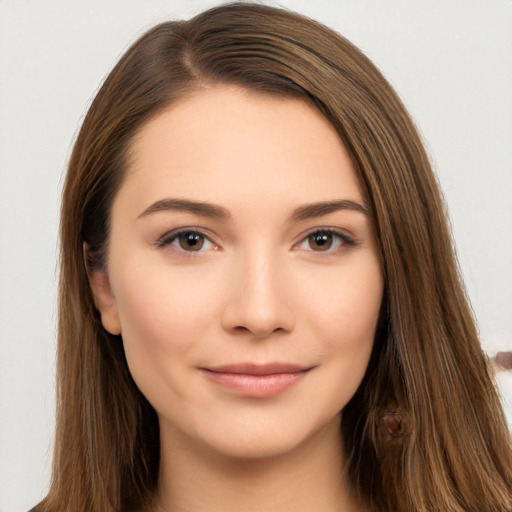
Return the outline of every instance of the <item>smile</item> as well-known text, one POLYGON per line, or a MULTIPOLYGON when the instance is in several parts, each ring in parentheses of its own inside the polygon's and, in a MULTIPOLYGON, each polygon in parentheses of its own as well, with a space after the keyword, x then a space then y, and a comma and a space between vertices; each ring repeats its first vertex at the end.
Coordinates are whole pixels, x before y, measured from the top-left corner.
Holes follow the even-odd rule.
POLYGON ((212 382, 221 387, 236 393, 243 397, 256 398, 268 398, 276 396, 284 392, 296 384, 305 377, 312 367, 302 367, 297 365, 285 363, 275 363, 260 365, 248 363, 228 365, 210 368, 201 368, 202 373, 212 382))

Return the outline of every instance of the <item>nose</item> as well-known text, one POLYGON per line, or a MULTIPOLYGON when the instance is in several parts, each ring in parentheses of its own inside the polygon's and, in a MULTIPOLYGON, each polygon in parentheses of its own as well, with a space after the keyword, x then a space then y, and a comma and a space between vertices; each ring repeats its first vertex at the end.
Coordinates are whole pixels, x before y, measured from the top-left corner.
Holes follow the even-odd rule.
POLYGON ((268 258, 260 256, 244 263, 242 261, 234 273, 231 287, 232 293, 224 308, 221 319, 223 328, 230 333, 239 334, 246 334, 249 338, 264 339, 277 332, 285 333, 294 330, 296 318, 290 303, 287 299, 292 296, 291 283, 287 283, 286 272, 276 264, 272 264, 268 258))

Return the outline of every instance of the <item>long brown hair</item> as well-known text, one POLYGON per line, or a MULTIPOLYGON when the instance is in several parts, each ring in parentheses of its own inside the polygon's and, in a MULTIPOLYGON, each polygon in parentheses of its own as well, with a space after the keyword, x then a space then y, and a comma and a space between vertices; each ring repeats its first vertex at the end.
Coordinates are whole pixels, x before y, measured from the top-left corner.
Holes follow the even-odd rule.
POLYGON ((216 7, 188 21, 162 23, 143 35, 124 55, 104 83, 88 111, 70 159, 62 201, 58 344, 58 410, 52 484, 47 498, 38 507, 44 512, 83 511, 119 512, 140 509, 150 502, 157 486, 159 459, 159 431, 156 413, 136 387, 127 368, 121 339, 103 330, 90 290, 86 268, 105 264, 111 202, 121 184, 133 136, 152 116, 192 91, 215 83, 228 83, 274 95, 299 97, 313 103, 332 123, 351 154, 373 213, 385 280, 385 297, 371 361, 359 390, 343 411, 342 430, 352 485, 372 510, 407 511, 511 511, 512 458, 510 440, 489 367, 478 340, 472 313, 459 276, 442 198, 419 136, 401 101, 374 65, 346 39, 314 21, 288 11, 244 2, 216 7), (402 426, 398 435, 388 435, 384 418, 392 414, 402 426))

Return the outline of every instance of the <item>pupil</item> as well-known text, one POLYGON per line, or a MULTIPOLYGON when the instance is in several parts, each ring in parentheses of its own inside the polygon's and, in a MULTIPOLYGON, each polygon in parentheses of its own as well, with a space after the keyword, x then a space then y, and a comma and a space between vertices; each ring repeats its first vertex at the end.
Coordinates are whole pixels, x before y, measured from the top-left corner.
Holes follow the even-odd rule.
POLYGON ((332 235, 325 233, 318 233, 313 235, 309 237, 310 242, 310 246, 315 250, 324 251, 328 250, 332 244, 332 235))
POLYGON ((180 235, 179 239, 181 247, 186 250, 191 251, 196 251, 200 250, 204 243, 204 239, 202 235, 192 232, 184 233, 180 235))

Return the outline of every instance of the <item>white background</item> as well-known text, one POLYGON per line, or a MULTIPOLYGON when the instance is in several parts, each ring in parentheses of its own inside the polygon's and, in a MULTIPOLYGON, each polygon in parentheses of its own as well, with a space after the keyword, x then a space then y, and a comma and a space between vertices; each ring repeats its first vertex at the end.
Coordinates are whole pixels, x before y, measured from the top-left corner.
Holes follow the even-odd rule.
MULTIPOLYGON (((128 45, 148 27, 163 20, 188 17, 217 2, 202 0, 0 0, 0 405, 0 512, 26 511, 44 495, 49 476, 54 415, 54 381, 56 260, 59 192, 72 141, 88 105, 99 84, 128 45)), ((341 32, 367 53, 397 89, 420 127, 447 198, 461 265, 486 350, 493 352, 512 343, 512 0, 284 0, 280 4, 314 17, 341 32)), ((512 375, 500 375, 502 389, 512 386, 512 375)))

